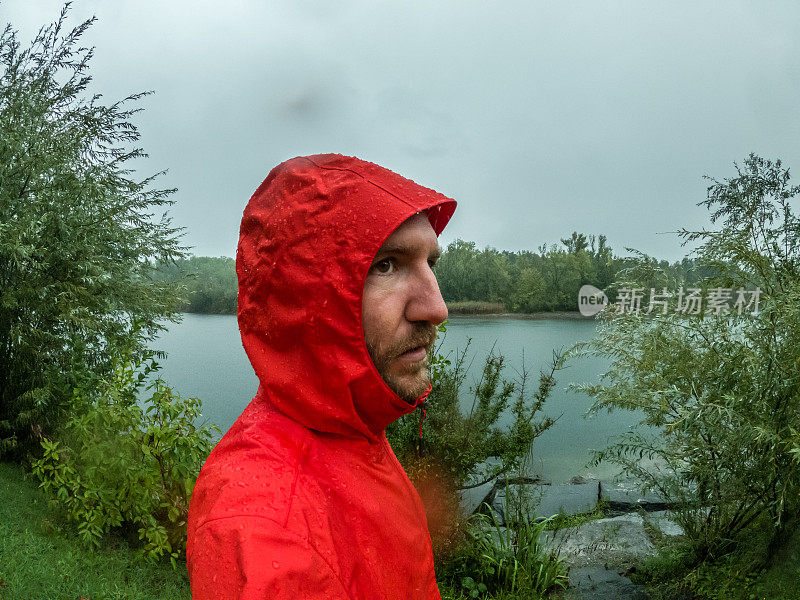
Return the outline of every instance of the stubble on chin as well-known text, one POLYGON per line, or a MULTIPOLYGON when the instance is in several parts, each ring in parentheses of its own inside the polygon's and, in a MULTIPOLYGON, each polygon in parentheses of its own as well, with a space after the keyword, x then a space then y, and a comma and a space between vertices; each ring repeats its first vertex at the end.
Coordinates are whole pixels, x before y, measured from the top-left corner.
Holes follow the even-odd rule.
POLYGON ((427 358, 420 362, 420 366, 416 368, 410 373, 406 374, 405 378, 399 375, 395 378, 391 373, 381 374, 384 380, 391 389, 403 400, 410 403, 415 401, 418 398, 427 390, 430 379, 429 371, 427 367, 427 358))
POLYGON ((436 326, 428 326, 419 325, 409 337, 387 348, 383 348, 366 340, 367 349, 377 370, 389 388, 406 402, 413 402, 427 390, 430 382, 430 376, 427 357, 415 364, 404 367, 397 363, 397 358, 408 349, 422 345, 430 346, 436 338, 437 330, 436 326))

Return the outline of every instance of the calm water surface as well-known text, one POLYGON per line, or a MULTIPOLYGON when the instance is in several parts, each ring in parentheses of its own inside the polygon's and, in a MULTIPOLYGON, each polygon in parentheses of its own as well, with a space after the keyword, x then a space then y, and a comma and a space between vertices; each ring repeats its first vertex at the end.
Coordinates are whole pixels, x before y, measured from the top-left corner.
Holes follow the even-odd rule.
MULTIPOLYGON (((173 324, 153 346, 167 351, 168 357, 162 364, 161 377, 184 396, 194 396, 202 399, 204 419, 218 425, 223 432, 229 428, 257 391, 258 381, 242 347, 235 316, 185 314, 181 324, 173 324)), ((610 466, 587 467, 591 450, 605 447, 608 437, 626 430, 637 422, 636 414, 618 412, 600 415, 587 419, 583 416, 592 402, 586 395, 565 389, 572 382, 597 382, 608 364, 604 359, 587 358, 570 362, 567 368, 556 374, 557 385, 546 405, 545 414, 558 419, 557 423, 534 443, 530 471, 552 482, 563 482, 576 475, 605 477, 611 474, 610 466)), ((506 379, 516 379, 524 364, 528 372, 531 389, 538 384, 538 371, 548 367, 554 350, 566 349, 576 342, 589 340, 597 331, 593 321, 532 320, 464 317, 451 317, 446 336, 442 342, 442 351, 455 353, 464 349, 471 338, 467 362, 471 364, 465 384, 474 385, 479 377, 485 357, 492 349, 505 357, 506 379)), ((466 390, 461 404, 468 411, 473 396, 466 390)))

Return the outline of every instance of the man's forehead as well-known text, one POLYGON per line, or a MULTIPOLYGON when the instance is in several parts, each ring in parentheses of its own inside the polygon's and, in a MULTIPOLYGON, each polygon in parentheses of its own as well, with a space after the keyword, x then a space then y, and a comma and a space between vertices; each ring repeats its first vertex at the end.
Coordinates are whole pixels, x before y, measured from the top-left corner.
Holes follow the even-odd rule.
POLYGON ((436 234, 428 219, 427 214, 423 212, 414 215, 402 223, 389 237, 379 250, 377 254, 408 254, 426 251, 437 255, 441 253, 436 234))

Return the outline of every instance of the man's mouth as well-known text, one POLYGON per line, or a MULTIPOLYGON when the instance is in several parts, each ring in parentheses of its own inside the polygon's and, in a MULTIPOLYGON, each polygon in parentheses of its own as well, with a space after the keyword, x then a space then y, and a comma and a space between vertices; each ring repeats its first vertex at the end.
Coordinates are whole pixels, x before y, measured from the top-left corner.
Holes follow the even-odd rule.
POLYGON ((423 345, 414 347, 406 351, 399 356, 400 359, 405 360, 416 362, 425 359, 427 355, 427 347, 423 345))

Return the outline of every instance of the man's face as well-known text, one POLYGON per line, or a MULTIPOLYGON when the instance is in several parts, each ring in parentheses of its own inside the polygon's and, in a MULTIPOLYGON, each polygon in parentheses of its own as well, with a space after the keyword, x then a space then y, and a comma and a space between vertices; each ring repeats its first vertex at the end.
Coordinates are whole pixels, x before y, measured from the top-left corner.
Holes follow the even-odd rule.
POLYGON ((448 313, 432 269, 440 254, 436 236, 425 214, 421 213, 410 218, 394 231, 377 253, 368 273, 363 292, 362 314, 364 333, 368 351, 378 371, 388 386, 404 400, 412 402, 426 391, 429 381, 426 352, 434 342, 438 325, 446 319, 448 313))

